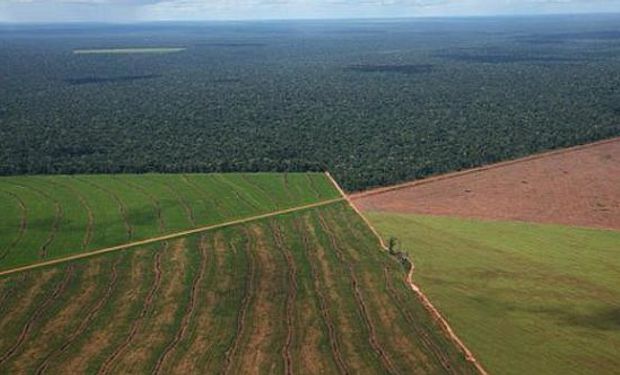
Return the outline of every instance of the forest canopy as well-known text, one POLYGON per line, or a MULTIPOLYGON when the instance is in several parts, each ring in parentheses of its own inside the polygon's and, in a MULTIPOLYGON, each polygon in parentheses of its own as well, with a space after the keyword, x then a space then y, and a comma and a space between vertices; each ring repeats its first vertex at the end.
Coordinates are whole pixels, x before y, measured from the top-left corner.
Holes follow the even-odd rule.
POLYGON ((527 155, 544 150, 579 144, 620 135, 620 16, 585 16, 578 19, 558 16, 492 19, 256 22, 120 25, 0 26, 0 175, 142 172, 301 171, 330 170, 347 190, 358 190, 527 155), (74 54, 73 50, 158 48, 162 46, 180 48, 175 53, 119 54, 74 54))

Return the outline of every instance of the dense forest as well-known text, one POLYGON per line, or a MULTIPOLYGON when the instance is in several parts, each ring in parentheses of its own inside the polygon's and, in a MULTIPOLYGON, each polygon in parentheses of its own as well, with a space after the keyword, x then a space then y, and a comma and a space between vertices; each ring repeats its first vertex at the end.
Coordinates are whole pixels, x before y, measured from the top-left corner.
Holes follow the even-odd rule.
POLYGON ((620 135, 620 16, 551 17, 334 21, 254 22, 117 25, 0 25, 0 174, 34 174, 144 172, 287 171, 330 170, 348 190, 358 190, 513 158, 548 149, 568 146, 620 135), (106 54, 75 54, 75 49, 147 47, 186 48, 172 53, 106 54))

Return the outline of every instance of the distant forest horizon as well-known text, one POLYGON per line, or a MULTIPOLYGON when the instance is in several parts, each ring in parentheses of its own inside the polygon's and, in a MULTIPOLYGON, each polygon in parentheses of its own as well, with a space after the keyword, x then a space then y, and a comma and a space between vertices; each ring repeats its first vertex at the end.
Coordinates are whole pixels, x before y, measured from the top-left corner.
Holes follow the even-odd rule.
POLYGON ((175 22, 132 24, 0 25, 0 171, 1 175, 180 172, 330 171, 348 191, 362 190, 529 155, 533 153, 620 136, 620 15, 426 18, 334 20, 215 22, 175 22), (75 50, 105 50, 101 53, 75 54, 75 50))

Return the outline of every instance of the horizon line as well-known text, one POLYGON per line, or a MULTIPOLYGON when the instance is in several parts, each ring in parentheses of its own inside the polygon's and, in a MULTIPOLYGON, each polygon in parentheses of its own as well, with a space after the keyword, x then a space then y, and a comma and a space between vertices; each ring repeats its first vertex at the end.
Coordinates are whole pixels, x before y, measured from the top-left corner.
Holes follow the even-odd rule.
POLYGON ((116 25, 163 24, 184 23, 189 24, 194 23, 245 23, 307 21, 359 21, 382 20, 386 21, 407 20, 419 20, 472 19, 507 18, 534 18, 557 17, 586 16, 620 16, 620 11, 615 12, 577 12, 555 13, 519 13, 515 14, 503 13, 492 14, 452 15, 427 15, 364 17, 315 17, 263 18, 215 19, 167 19, 139 20, 125 21, 121 20, 115 21, 96 21, 76 20, 56 21, 52 20, 48 21, 12 21, 0 20, 0 25, 116 25))

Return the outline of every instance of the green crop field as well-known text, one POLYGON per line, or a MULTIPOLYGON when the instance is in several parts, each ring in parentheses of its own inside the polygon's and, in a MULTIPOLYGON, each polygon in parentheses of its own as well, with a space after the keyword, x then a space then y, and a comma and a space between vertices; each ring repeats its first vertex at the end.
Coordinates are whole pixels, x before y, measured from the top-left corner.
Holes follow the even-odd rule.
POLYGON ((90 251, 188 229, 314 203, 340 197, 324 174, 276 174, 262 173, 258 174, 116 175, 40 176, 0 177, 0 271, 73 254, 90 251))
POLYGON ((399 238, 403 250, 409 251, 416 266, 414 278, 482 363, 492 374, 617 374, 620 366, 620 232, 594 230, 560 226, 505 222, 485 222, 452 218, 369 212, 368 217, 384 236, 399 238))
MULTIPOLYGON (((206 374, 277 373, 354 373, 469 374, 475 371, 438 328, 404 281, 405 271, 397 261, 381 250, 377 240, 362 220, 343 202, 211 231, 142 248, 132 249, 7 276, 0 280, 0 373, 202 373, 206 374)), ((84 191, 98 192, 84 183, 78 186, 84 191)), ((315 198, 306 184, 306 192, 308 201, 315 198)), ((256 193, 256 204, 267 201, 256 193)), ((53 203, 40 209, 54 210, 53 203)), ((116 231, 125 232, 121 224, 116 231)), ((160 182, 169 180, 151 177, 160 182)), ((323 193, 332 194, 326 187, 323 193)))

